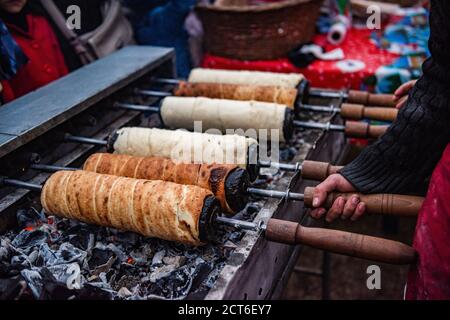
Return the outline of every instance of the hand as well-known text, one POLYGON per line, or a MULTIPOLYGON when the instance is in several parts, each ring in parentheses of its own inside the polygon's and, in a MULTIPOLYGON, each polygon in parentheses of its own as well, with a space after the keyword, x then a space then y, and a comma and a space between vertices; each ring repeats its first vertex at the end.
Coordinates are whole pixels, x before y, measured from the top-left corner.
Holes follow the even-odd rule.
POLYGON ((321 207, 325 201, 328 194, 335 191, 340 192, 355 192, 356 190, 341 174, 333 174, 315 188, 313 199, 313 206, 314 208, 311 213, 311 217, 318 219, 322 217, 326 214, 326 221, 331 222, 340 216, 342 220, 350 219, 351 221, 355 221, 365 213, 366 207, 365 203, 361 202, 359 197, 356 195, 351 196, 347 202, 343 197, 338 197, 334 202, 332 206, 328 211, 324 208, 321 207))
POLYGON ((407 100, 409 91, 413 88, 417 81, 418 80, 411 80, 401 85, 394 93, 394 102, 396 103, 396 107, 397 109, 401 109, 403 107, 407 100))

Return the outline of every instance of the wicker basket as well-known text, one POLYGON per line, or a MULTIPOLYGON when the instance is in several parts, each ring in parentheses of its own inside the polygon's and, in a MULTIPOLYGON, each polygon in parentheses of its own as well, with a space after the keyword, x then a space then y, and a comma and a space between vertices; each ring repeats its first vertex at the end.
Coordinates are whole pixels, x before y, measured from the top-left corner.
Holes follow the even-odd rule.
POLYGON ((243 2, 234 0, 232 5, 224 4, 224 0, 214 5, 198 5, 196 10, 204 26, 206 51, 214 55, 243 60, 265 60, 285 57, 287 53, 302 43, 309 42, 313 37, 316 23, 323 0, 291 0, 274 3, 255 5, 235 5, 243 2))

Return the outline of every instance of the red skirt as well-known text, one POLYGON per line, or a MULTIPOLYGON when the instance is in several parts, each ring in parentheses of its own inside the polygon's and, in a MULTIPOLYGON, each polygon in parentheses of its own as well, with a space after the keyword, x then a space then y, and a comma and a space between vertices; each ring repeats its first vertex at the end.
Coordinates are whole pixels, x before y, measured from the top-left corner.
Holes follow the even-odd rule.
POLYGON ((450 144, 447 146, 441 159, 433 173, 428 192, 423 205, 420 211, 416 228, 413 247, 417 250, 419 257, 417 264, 411 268, 408 278, 406 294, 406 299, 411 300, 427 300, 450 299, 450 144))

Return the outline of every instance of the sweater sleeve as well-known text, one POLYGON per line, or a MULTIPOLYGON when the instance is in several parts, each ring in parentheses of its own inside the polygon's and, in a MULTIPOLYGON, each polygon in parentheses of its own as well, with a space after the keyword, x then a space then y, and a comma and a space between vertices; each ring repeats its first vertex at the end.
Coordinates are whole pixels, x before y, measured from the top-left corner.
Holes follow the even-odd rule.
POLYGON ((427 182, 434 168, 441 157, 450 137, 450 21, 446 16, 450 10, 450 1, 440 0, 432 0, 430 23, 431 33, 429 45, 432 56, 423 64, 423 75, 411 91, 405 107, 400 111, 397 119, 392 125, 385 135, 372 145, 368 147, 352 162, 340 172, 358 191, 366 193, 391 193, 422 194, 426 190, 427 182))

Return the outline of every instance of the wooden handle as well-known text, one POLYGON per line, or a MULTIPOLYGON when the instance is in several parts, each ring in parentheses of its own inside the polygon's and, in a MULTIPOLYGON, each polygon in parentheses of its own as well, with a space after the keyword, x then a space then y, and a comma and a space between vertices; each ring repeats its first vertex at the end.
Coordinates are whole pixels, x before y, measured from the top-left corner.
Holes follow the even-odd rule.
POLYGON ((359 120, 366 118, 367 119, 377 120, 384 121, 394 121, 397 116, 398 110, 394 108, 374 107, 365 107, 360 104, 348 104, 344 103, 341 107, 341 115, 344 119, 359 120))
POLYGON ((389 127, 388 125, 369 125, 368 127, 367 138, 377 139, 383 135, 385 134, 389 127))
POLYGON ((364 108, 364 118, 382 121, 393 121, 397 118, 398 112, 398 110, 394 108, 378 107, 368 107, 364 108))
MULTIPOLYGON (((374 194, 346 193, 332 193, 328 195, 323 207, 329 209, 338 197, 342 197, 345 199, 349 199, 352 195, 357 194, 362 202, 366 203, 366 213, 373 214, 404 216, 417 216, 423 202, 424 198, 422 197, 404 195, 388 194, 374 194)), ((307 187, 304 193, 304 202, 306 207, 312 208, 313 198, 315 188, 307 187)))
POLYGON ((394 96, 391 94, 369 94, 368 99, 368 103, 365 105, 372 106, 379 106, 393 108, 397 105, 394 102, 394 96))
POLYGON ((364 113, 364 105, 360 104, 353 104, 343 103, 341 106, 341 113, 342 118, 346 119, 359 120, 363 119, 364 113))
POLYGON ((416 253, 413 248, 400 242, 358 234, 335 230, 319 228, 312 228, 304 227, 297 223, 273 219, 269 219, 265 235, 267 240, 287 244, 304 244, 316 248, 340 254, 381 262, 395 264, 412 264, 416 258, 416 253))
POLYGON ((302 170, 301 172, 304 179, 312 180, 321 181, 325 180, 328 176, 336 173, 344 167, 340 166, 334 166, 326 162, 310 161, 307 160, 302 163, 302 170))
POLYGON ((387 130, 389 126, 373 126, 363 122, 347 121, 345 127, 344 131, 347 137, 356 138, 362 138, 366 139, 368 138, 372 138, 376 139, 383 135, 387 130))
POLYGON ((365 105, 367 105, 369 100, 369 94, 368 92, 352 90, 349 90, 348 95, 347 101, 351 103, 365 105))
POLYGON ((394 98, 393 100, 393 95, 387 94, 371 94, 367 92, 361 91, 351 90, 348 92, 348 96, 347 100, 349 103, 360 104, 367 106, 374 106, 391 107, 395 107, 394 98))

